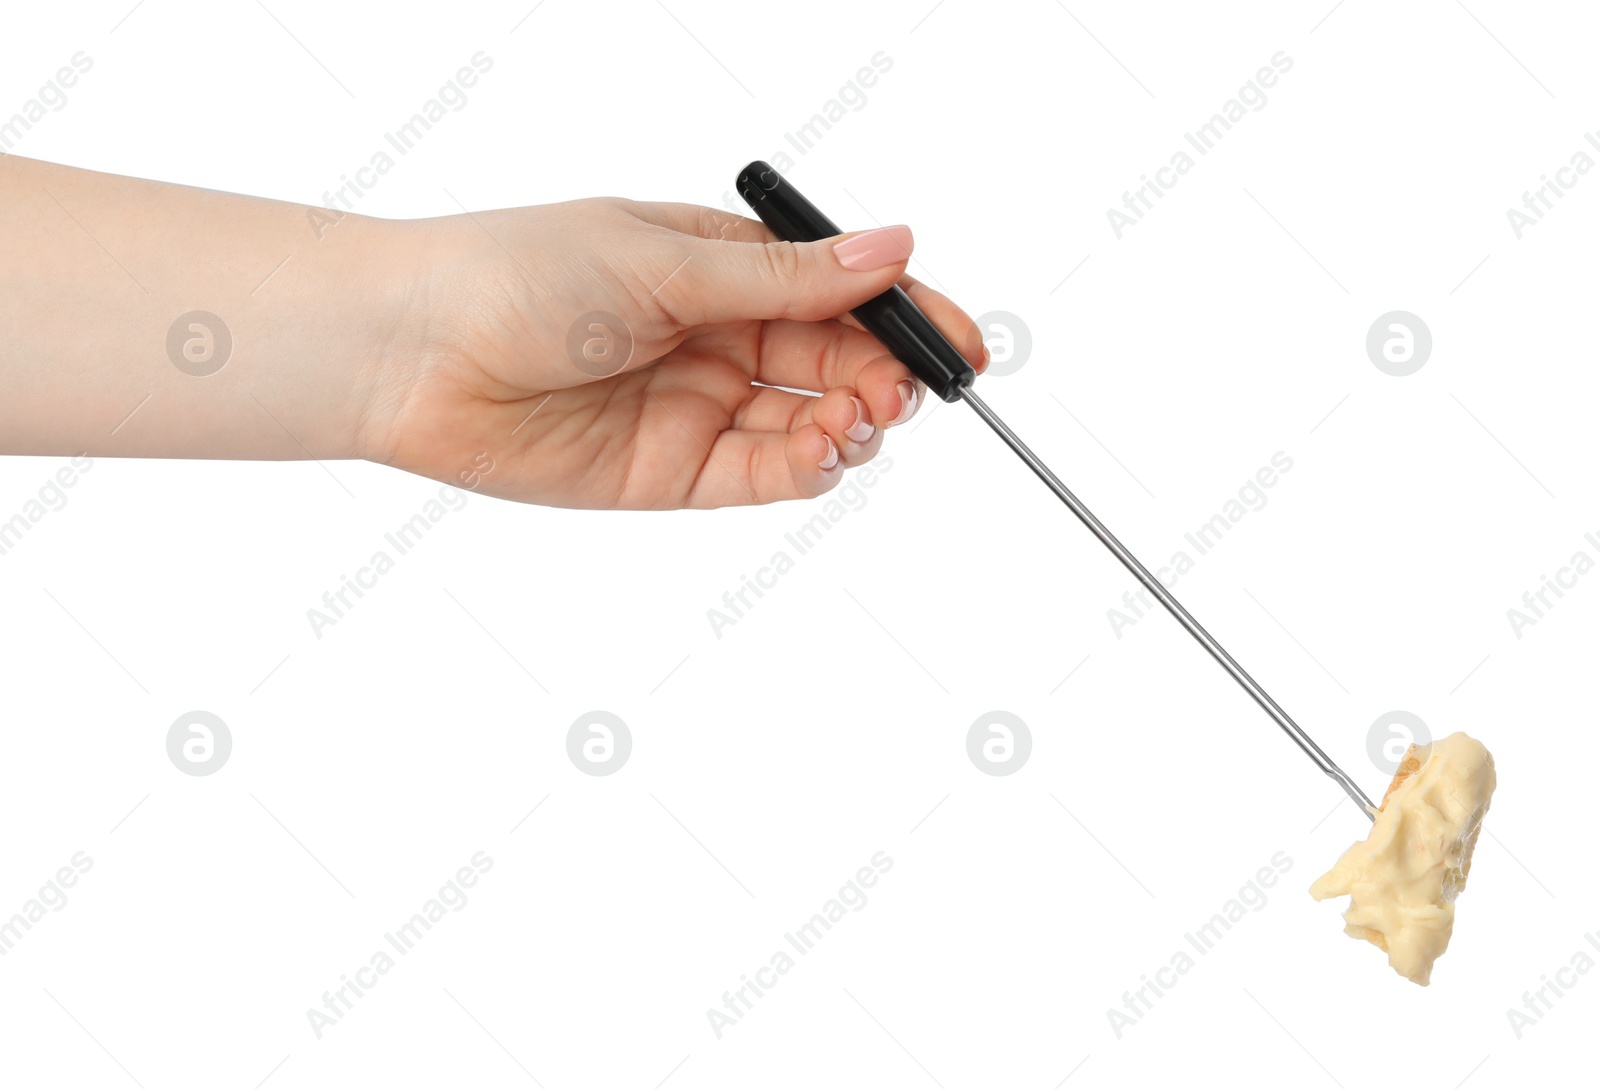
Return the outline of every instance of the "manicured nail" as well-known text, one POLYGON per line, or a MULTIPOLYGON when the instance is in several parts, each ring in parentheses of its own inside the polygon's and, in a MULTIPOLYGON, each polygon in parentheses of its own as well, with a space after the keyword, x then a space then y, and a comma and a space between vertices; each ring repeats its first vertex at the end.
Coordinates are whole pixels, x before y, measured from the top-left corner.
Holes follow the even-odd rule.
POLYGON ((874 270, 908 259, 913 247, 912 230, 903 224, 864 232, 836 244, 833 249, 841 265, 849 270, 862 271, 874 270))
POLYGON ((893 427, 905 423, 915 414, 918 404, 918 395, 917 388, 914 382, 908 379, 899 382, 897 388, 900 396, 901 404, 900 412, 887 426, 893 427))
POLYGON ((847 438, 858 444, 864 443, 871 439, 876 430, 869 417, 867 406, 860 398, 852 397, 852 401, 856 407, 856 422, 844 432, 847 438))
POLYGON ((992 362, 992 355, 987 343, 982 346, 982 353, 985 366, 992 362))
POLYGON ((833 469, 839 462, 839 452, 831 437, 824 436, 827 446, 827 453, 818 463, 820 469, 825 471, 833 469))

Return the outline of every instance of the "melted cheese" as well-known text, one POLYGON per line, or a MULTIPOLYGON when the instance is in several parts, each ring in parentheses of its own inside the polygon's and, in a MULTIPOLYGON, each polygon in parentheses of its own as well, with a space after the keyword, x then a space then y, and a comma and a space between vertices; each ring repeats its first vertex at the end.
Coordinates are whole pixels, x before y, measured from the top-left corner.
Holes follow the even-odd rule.
POLYGON ((1310 894, 1318 900, 1349 894, 1351 904, 1344 914, 1346 934, 1371 942, 1387 952, 1390 965, 1402 976, 1424 986, 1429 983, 1433 963, 1446 949, 1452 933, 1456 897, 1464 886, 1480 825, 1497 783, 1492 757, 1481 743, 1460 732, 1412 752, 1422 766, 1394 787, 1379 810, 1368 838, 1351 846, 1329 872, 1312 884, 1310 894))

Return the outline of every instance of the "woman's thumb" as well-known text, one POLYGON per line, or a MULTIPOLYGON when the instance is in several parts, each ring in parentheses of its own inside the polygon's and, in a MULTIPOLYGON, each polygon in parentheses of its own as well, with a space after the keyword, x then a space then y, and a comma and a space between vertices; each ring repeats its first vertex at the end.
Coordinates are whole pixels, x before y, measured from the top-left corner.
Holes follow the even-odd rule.
POLYGON ((657 298, 683 326, 756 319, 819 320, 836 317, 891 288, 903 274, 914 244, 910 227, 897 225, 805 243, 707 240, 656 294, 657 298))

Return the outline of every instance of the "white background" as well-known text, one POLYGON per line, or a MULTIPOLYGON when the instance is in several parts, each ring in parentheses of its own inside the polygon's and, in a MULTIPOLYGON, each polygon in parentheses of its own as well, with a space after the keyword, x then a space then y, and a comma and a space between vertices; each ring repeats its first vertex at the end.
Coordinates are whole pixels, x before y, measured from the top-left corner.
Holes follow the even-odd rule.
MULTIPOLYGON (((1115 635, 1106 614, 1134 582, 963 406, 938 405, 885 442, 893 468, 739 623, 715 636, 706 615, 815 511, 801 505, 661 515, 548 511, 473 495, 319 640, 305 613, 437 493, 438 484, 369 465, 96 462, 0 565, 5 721, 0 783, 0 917, 18 910, 79 850, 94 866, 0 961, 1 1076, 9 1084, 170 1086, 396 1084, 611 1086, 1151 1084, 1204 1071, 1242 1086, 1567 1084, 1587 1075, 1600 975, 1588 974, 1519 1039, 1506 1016, 1600 929, 1590 833, 1599 575, 1587 576, 1519 640, 1505 613, 1600 531, 1593 476, 1595 246, 1600 174, 1587 176, 1519 240, 1505 217, 1599 125, 1592 11, 1503 1, 1206 5, 947 1, 786 5, 564 1, 431 5, 121 2, 12 7, 0 45, 0 115, 17 108, 80 49, 94 68, 13 151, 84 167, 318 204, 479 49, 495 62, 469 97, 362 200, 363 213, 410 218, 608 193, 721 206, 744 162, 788 150, 793 181, 847 228, 912 223, 920 274, 977 314, 1002 309, 1028 326, 1032 356, 978 388, 1137 553, 1160 565, 1280 450, 1294 467, 1175 588, 1183 601, 1374 796, 1389 778, 1368 758, 1368 726, 1396 708, 1487 742, 1502 778, 1449 950, 1425 990, 1403 980, 1304 890, 1369 825, 1169 618, 1154 615, 1115 635), (479 850, 494 864, 451 914, 319 1040, 306 1015, 479 850), (1293 70, 1120 241, 1105 215, 1281 50, 1293 70), (845 919, 719 1040, 706 1015, 880 850, 894 865, 845 919), (1106 1016, 1280 850, 1293 869, 1120 1039, 1106 1016), (1381 374, 1365 353, 1368 326, 1392 309, 1418 314, 1433 332, 1432 357, 1409 378, 1381 374), (181 775, 166 755, 168 726, 195 708, 225 719, 234 751, 215 775, 181 775), (565 753, 569 725, 595 708, 625 719, 634 750, 613 776, 582 775, 565 753), (1014 775, 982 775, 965 751, 969 726, 995 708, 1027 722, 1033 754, 1014 775), (809 152, 786 142, 881 50, 893 66, 809 152)), ((0 519, 19 511, 61 463, 16 457, 0 463, 0 519)))

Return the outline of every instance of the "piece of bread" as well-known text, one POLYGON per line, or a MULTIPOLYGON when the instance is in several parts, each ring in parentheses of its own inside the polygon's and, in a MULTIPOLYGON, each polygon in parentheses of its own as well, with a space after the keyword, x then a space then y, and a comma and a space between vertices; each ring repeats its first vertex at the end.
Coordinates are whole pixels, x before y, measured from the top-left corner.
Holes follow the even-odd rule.
POLYGON ((1413 742, 1408 748, 1378 807, 1381 812, 1391 796, 1406 779, 1420 769, 1427 759, 1429 745, 1419 746, 1413 742))
POLYGON ((1434 960, 1445 951, 1453 930, 1456 898, 1466 883, 1472 855, 1496 782, 1493 758, 1481 744, 1461 732, 1427 744, 1409 746, 1374 814, 1375 820, 1366 840, 1353 844, 1332 868, 1312 885, 1311 895, 1318 900, 1349 894, 1351 901, 1344 915, 1346 934, 1381 948, 1396 972, 1421 985, 1428 985, 1434 960))
MULTIPOLYGON (((1452 870, 1447 876, 1445 882, 1445 894, 1448 900, 1453 900, 1465 886, 1476 844, 1481 828, 1481 819, 1469 828, 1463 838, 1459 873, 1452 870)), ((1381 812, 1391 796, 1404 781, 1419 770, 1427 761, 1432 743, 1420 745, 1413 743, 1408 748, 1378 807, 1381 812)), ((1373 941, 1387 952, 1387 946, 1380 936, 1373 941)))
MULTIPOLYGON (((1386 807, 1390 797, 1403 782, 1422 767, 1428 755, 1427 746, 1420 746, 1412 742, 1408 747, 1378 806, 1380 812, 1386 807)), ((1387 953, 1389 949, 1388 944, 1383 934, 1375 930, 1360 927, 1358 932, 1352 931, 1352 935, 1368 941, 1387 953)))

